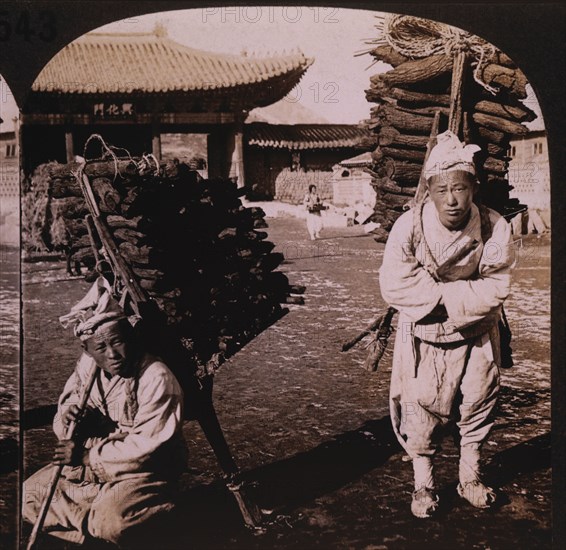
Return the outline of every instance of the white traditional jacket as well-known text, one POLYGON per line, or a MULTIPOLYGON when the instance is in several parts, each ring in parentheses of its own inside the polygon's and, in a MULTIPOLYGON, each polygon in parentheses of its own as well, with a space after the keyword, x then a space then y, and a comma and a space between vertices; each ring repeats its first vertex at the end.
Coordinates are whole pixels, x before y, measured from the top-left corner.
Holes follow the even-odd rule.
MULTIPOLYGON (((177 478, 186 466, 186 446, 181 432, 183 417, 183 393, 175 377, 163 362, 152 356, 145 354, 140 361, 138 374, 133 378, 124 378, 117 375, 109 378, 100 370, 86 405, 97 410, 114 421, 114 429, 105 437, 89 437, 84 446, 89 449, 90 467, 99 482, 115 481, 154 473, 159 478, 177 478)), ((77 404, 83 387, 95 361, 84 353, 78 361, 75 371, 68 380, 59 400, 58 411, 53 424, 54 431, 59 439, 65 439, 65 429, 61 420, 63 412, 72 404, 77 404)))
POLYGON ((423 208, 422 217, 423 235, 427 242, 415 243, 414 217, 412 209, 403 214, 393 226, 386 245, 380 275, 380 289, 385 301, 400 312, 398 330, 406 331, 408 339, 415 336, 424 341, 435 343, 454 342, 472 338, 487 333, 496 326, 500 316, 502 304, 509 294, 514 257, 510 226, 503 217, 490 209, 489 213, 492 229, 491 237, 486 242, 482 242, 480 213, 476 205, 472 205, 471 215, 465 229, 452 232, 441 223, 434 203, 428 201, 423 208), (477 240, 478 246, 450 268, 442 281, 437 281, 424 267, 427 253, 431 253, 437 265, 443 263, 471 240, 477 240), (434 310, 442 300, 449 318, 436 317, 434 310))

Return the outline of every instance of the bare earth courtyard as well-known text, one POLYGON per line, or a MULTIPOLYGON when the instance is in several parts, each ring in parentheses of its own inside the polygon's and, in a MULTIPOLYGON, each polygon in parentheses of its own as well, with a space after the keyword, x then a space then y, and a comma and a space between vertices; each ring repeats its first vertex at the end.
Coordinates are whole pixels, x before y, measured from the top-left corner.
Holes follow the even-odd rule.
MULTIPOLYGON (((292 284, 306 285, 305 306, 294 306, 282 320, 259 336, 219 370, 215 384, 215 404, 233 454, 252 485, 251 492, 266 514, 268 529, 258 535, 244 528, 235 501, 223 486, 218 465, 198 426, 193 421, 184 424, 190 455, 176 528, 164 539, 162 547, 207 549, 336 548, 351 549, 474 548, 550 547, 550 249, 548 236, 524 238, 519 253, 513 294, 505 305, 514 334, 513 344, 515 367, 502 373, 498 421, 484 449, 489 481, 501 490, 498 507, 489 511, 476 510, 456 496, 457 449, 448 435, 437 464, 443 509, 438 518, 423 521, 413 518, 409 509, 413 473, 391 431, 387 398, 392 352, 385 356, 378 372, 370 375, 360 367, 366 353, 361 345, 346 354, 340 352, 341 346, 384 310, 376 278, 384 248, 356 227, 324 230, 320 241, 310 242, 302 220, 270 218, 269 238, 288 259, 282 266, 292 284)), ((79 353, 79 345, 56 321, 83 295, 89 285, 83 279, 67 279, 60 263, 24 264, 24 406, 28 423, 24 434, 25 476, 49 462, 54 442, 48 416, 79 353)), ((15 469, 3 467, 1 481, 3 499, 2 544, 14 541, 16 497, 9 485, 15 483, 15 469)), ((44 547, 65 548, 63 544, 53 540, 44 547)))

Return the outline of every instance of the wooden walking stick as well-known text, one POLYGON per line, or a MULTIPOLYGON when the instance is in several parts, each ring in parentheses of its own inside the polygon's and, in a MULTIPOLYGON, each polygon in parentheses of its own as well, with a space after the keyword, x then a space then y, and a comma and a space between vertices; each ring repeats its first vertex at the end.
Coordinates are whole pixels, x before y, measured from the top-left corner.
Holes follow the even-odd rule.
MULTIPOLYGON (((48 485, 48 489, 30 536, 26 549, 31 550, 37 547, 36 542, 38 534, 42 529, 62 471, 64 465, 57 465, 54 469, 48 485)), ((99 367, 95 364, 87 380, 78 404, 80 415, 84 412, 91 391, 99 370, 99 367)), ((66 439, 72 439, 78 423, 72 418, 66 430, 66 439)))

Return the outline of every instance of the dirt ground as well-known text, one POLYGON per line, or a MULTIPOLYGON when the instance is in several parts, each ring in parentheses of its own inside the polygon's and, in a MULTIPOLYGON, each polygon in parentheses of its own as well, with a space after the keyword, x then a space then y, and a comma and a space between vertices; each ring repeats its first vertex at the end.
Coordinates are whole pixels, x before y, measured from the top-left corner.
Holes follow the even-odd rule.
MULTIPOLYGON (((339 347, 384 310, 376 279, 384 247, 356 228, 324 229, 321 241, 308 242, 304 222, 291 218, 270 220, 269 237, 287 258, 282 268, 293 283, 307 286, 305 306, 293 306, 283 319, 259 336, 221 368, 215 380, 215 405, 231 449, 251 486, 249 490, 266 515, 266 530, 255 534, 244 527, 233 497, 225 490, 217 463, 196 422, 186 422, 184 430, 190 453, 188 472, 184 475, 179 520, 163 538, 162 549, 350 549, 475 548, 488 549, 550 547, 551 472, 550 467, 550 249, 548 237, 528 236, 519 248, 514 291, 505 308, 514 332, 514 368, 503 371, 498 421, 484 449, 488 480, 501 491, 497 507, 488 511, 475 510, 456 495, 457 450, 449 436, 436 463, 443 510, 436 519, 415 520, 409 511, 412 471, 391 431, 387 398, 392 352, 386 354, 377 373, 368 373, 361 368, 366 353, 361 346, 343 354, 339 347)), ((26 476, 48 462, 55 441, 48 423, 55 401, 79 353, 78 343, 56 321, 89 287, 82 279, 67 279, 60 264, 25 264, 24 286, 25 330, 24 365, 24 403, 28 428, 24 435, 26 476)), ((3 531, 3 542, 15 535, 9 528, 3 531)), ((5 489, 12 471, 0 478, 5 489)), ((50 542, 46 547, 63 549, 62 543, 50 542)))

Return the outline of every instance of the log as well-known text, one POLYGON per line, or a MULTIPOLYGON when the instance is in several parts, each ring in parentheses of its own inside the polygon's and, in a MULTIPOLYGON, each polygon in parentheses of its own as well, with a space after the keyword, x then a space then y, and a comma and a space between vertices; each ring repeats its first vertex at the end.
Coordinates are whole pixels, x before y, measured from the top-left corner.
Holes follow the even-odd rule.
POLYGON ((406 107, 398 105, 396 107, 397 111, 402 111, 408 113, 417 114, 431 117, 435 116, 437 111, 446 116, 449 116, 450 110, 449 108, 441 106, 414 107, 406 107))
POLYGON ((477 129, 480 137, 485 140, 502 146, 506 143, 508 144, 509 138, 504 132, 481 126, 479 125, 477 129))
POLYGON ((419 180, 422 169, 422 165, 413 163, 399 161, 394 163, 394 171, 391 175, 392 179, 396 181, 410 182, 416 184, 419 180))
POLYGON ((382 61, 386 63, 395 67, 404 63, 410 59, 398 53, 392 46, 383 46, 379 46, 375 48, 369 52, 371 56, 378 61, 382 61))
POLYGON ((119 228, 114 231, 114 235, 115 239, 129 242, 135 245, 140 245, 147 241, 147 237, 145 234, 130 228, 119 228))
POLYGON ((412 84, 427 82, 451 71, 453 63, 452 55, 439 54, 420 59, 408 61, 396 67, 392 70, 377 76, 381 78, 371 77, 369 81, 373 82, 372 78, 378 81, 383 80, 387 85, 405 87, 412 84))
POLYGON ((256 266, 260 269, 264 271, 273 271, 277 267, 284 261, 284 256, 280 253, 270 253, 270 254, 263 256, 256 262, 256 266))
POLYGON ((496 157, 500 155, 506 154, 508 147, 503 147, 503 146, 492 143, 488 143, 486 148, 489 155, 492 156, 496 157))
POLYGON ((399 87, 391 86, 382 81, 378 81, 370 89, 372 93, 379 97, 386 98, 390 98, 399 102, 407 106, 438 106, 449 107, 451 97, 447 94, 436 94, 426 93, 404 89, 399 87))
POLYGON ((536 117, 536 113, 524 106, 521 107, 512 105, 507 105, 492 101, 482 100, 477 102, 474 107, 476 111, 490 115, 496 116, 517 122, 533 121, 536 117))
POLYGON ((527 96, 526 90, 527 80, 523 72, 519 69, 514 69, 497 64, 487 64, 480 72, 480 78, 489 85, 497 88, 506 90, 510 94, 519 99, 525 99, 527 96))
POLYGON ((151 224, 145 217, 141 216, 137 216, 130 218, 126 218, 122 216, 118 215, 108 215, 106 219, 107 224, 112 228, 126 228, 141 231, 146 231, 151 224))
POLYGON ((71 258, 73 261, 77 261, 85 263, 85 265, 94 265, 95 263, 94 255, 91 247, 89 245, 88 247, 84 247, 76 250, 71 254, 71 258))
POLYGON ((48 168, 48 172, 51 179, 59 179, 64 181, 73 180, 76 178, 71 173, 79 168, 80 164, 75 162, 71 162, 73 163, 63 164, 49 163, 48 168))
POLYGON ((392 158, 395 160, 405 160, 417 162, 423 162, 425 158, 425 150, 408 149, 389 147, 378 147, 377 151, 380 151, 384 156, 392 158))
POLYGON ((84 218, 88 212, 84 199, 77 197, 66 197, 68 198, 54 199, 51 202, 51 207, 52 217, 54 218, 59 215, 65 218, 84 218))
POLYGON ((398 130, 404 130, 413 134, 424 134, 429 135, 432 127, 433 118, 429 116, 415 114, 386 105, 382 105, 380 108, 377 121, 383 126, 392 126, 398 130))
POLYGON ((67 230, 72 237, 79 237, 83 235, 87 234, 87 227, 84 219, 78 218, 72 219, 68 218, 64 218, 64 223, 67 230))
POLYGON ((136 264, 147 265, 154 264, 160 254, 155 248, 147 246, 136 246, 126 241, 121 243, 118 247, 120 252, 128 261, 136 264))
POLYGON ((158 269, 152 268, 148 268, 137 266, 133 266, 132 269, 135 274, 141 278, 162 280, 165 276, 164 272, 158 269))
POLYGON ((528 133, 528 129, 520 123, 515 122, 499 117, 482 113, 474 113, 472 116, 473 121, 477 124, 482 126, 508 134, 520 136, 526 135, 528 133))
POLYGON ((375 181, 376 186, 377 190, 388 193, 393 194, 401 195, 407 197, 412 197, 415 192, 416 187, 405 186, 401 186, 397 185, 394 181, 386 177, 375 181))
POLYGON ((383 193, 381 198, 389 207, 398 209, 402 209, 407 206, 410 201, 410 197, 405 196, 396 194, 383 193))
POLYGON ((365 150, 368 150, 373 149, 378 145, 379 141, 377 136, 373 134, 370 135, 362 138, 361 138, 359 143, 361 148, 365 150))
POLYGON ((115 181, 119 178, 130 179, 135 178, 138 174, 138 170, 136 165, 131 159, 119 159, 116 164, 111 160, 102 160, 88 161, 84 168, 84 173, 91 179, 100 177, 109 179, 111 181, 115 181))
POLYGON ((426 148, 428 141, 428 136, 404 134, 392 126, 384 126, 380 128, 378 135, 378 142, 380 146, 385 146, 415 148, 426 148))
POLYGON ((496 51, 490 59, 490 61, 496 64, 512 68, 516 68, 517 66, 508 55, 500 51, 496 51))
POLYGON ((61 198, 72 197, 83 197, 83 195, 79 184, 75 178, 69 178, 65 179, 59 178, 52 178, 50 185, 50 192, 52 197, 57 199, 61 198))
POLYGON ((484 161, 483 166, 484 170, 495 173, 500 174, 505 174, 507 171, 509 166, 507 162, 491 157, 489 157, 484 161))
POLYGON ((493 185, 507 187, 508 190, 514 189, 513 188, 509 183, 508 179, 499 175, 492 174, 488 174, 486 179, 488 185, 493 185))
POLYGON ((92 180, 91 184, 95 194, 98 199, 97 203, 101 212, 106 213, 116 213, 121 202, 121 198, 120 194, 113 186, 109 179, 101 177, 97 177, 92 180))
POLYGON ((71 251, 75 251, 80 249, 82 248, 86 248, 91 246, 91 243, 90 238, 88 234, 85 234, 80 237, 76 237, 71 240, 71 251))

